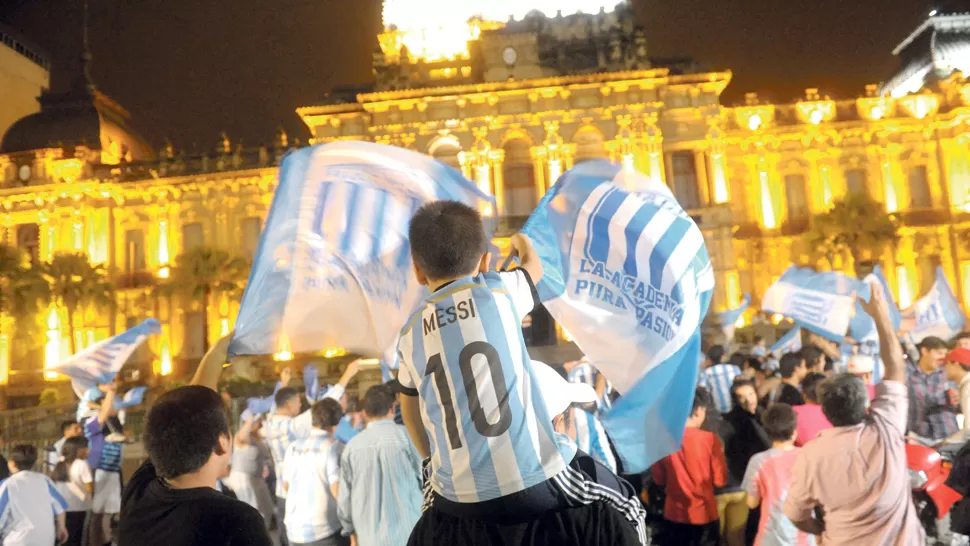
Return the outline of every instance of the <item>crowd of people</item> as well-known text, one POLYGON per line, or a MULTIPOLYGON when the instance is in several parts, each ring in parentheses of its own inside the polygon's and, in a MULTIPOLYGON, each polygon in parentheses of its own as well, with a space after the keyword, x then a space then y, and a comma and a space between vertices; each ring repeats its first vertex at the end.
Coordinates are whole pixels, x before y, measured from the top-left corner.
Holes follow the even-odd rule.
MULTIPOLYGON (((519 325, 537 304, 536 287, 544 272, 528 237, 511 237, 520 267, 511 271, 489 272, 488 242, 478 212, 457 202, 440 201, 422 207, 411 220, 410 237, 415 276, 430 292, 401 330, 398 376, 353 398, 346 391, 360 369, 351 362, 337 384, 309 399, 292 385, 293 372, 285 366, 267 414, 244 411, 234 432, 226 401, 216 390, 227 361, 228 337, 215 344, 202 360, 189 386, 176 388, 158 398, 147 413, 143 438, 148 457, 122 487, 123 416, 116 410, 117 384, 98 385, 81 399, 76 419, 62 424, 62 438, 44 456, 28 445, 14 446, 8 465, 11 475, 0 484, 0 528, 4 546, 103 545, 247 545, 379 546, 439 544, 484 545, 690 545, 923 544, 924 532, 913 506, 905 449, 907 440, 929 445, 964 444, 970 423, 959 424, 957 416, 970 410, 970 335, 959 335, 952 350, 939 338, 924 338, 916 348, 899 343, 880 293, 862 305, 879 333, 879 357, 845 353, 835 342, 813 335, 799 351, 772 356, 759 338, 746 351, 708 348, 680 448, 639 475, 628 475, 599 417, 617 397, 606 379, 586 360, 551 366, 530 359, 519 325)), ((970 527, 969 506, 954 507, 954 530, 970 527)), ((970 490, 970 451, 963 484, 955 468, 953 489, 970 490)))

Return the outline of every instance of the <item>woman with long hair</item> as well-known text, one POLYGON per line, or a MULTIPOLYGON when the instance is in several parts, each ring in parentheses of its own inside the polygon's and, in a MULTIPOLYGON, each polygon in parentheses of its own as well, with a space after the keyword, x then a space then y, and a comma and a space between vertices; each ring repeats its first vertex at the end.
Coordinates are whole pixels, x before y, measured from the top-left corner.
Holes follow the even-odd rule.
POLYGON ((68 532, 68 538, 64 545, 69 546, 82 546, 86 517, 91 508, 93 489, 93 474, 86 460, 89 454, 88 441, 85 437, 79 436, 66 439, 61 451, 61 457, 51 473, 51 478, 54 483, 55 487, 68 503, 66 514, 66 525, 68 532))
POLYGON ((231 473, 222 481, 234 492, 238 499, 257 509, 263 516, 268 528, 274 512, 274 504, 268 487, 264 479, 265 460, 261 455, 259 444, 262 442, 259 432, 262 422, 258 418, 250 417, 244 421, 234 439, 234 447, 231 459, 231 473))

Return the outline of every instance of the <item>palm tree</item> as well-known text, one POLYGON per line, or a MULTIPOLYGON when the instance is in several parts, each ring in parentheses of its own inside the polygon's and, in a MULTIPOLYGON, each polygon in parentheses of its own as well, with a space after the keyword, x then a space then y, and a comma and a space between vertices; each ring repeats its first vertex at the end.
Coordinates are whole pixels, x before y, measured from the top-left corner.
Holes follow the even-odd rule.
POLYGON ((102 309, 110 308, 114 300, 114 286, 108 281, 107 272, 103 265, 92 265, 85 253, 57 253, 46 266, 46 273, 50 281, 52 294, 56 302, 64 307, 67 313, 68 328, 71 353, 77 353, 75 334, 75 315, 78 310, 89 305, 94 305, 102 309))
POLYGON ((896 217, 887 213, 883 205, 864 194, 848 194, 844 199, 837 201, 829 211, 815 217, 808 238, 818 257, 827 260, 831 268, 835 268, 835 257, 849 255, 858 274, 863 265, 862 256, 867 250, 874 257, 879 256, 888 244, 895 244, 899 238, 899 223, 896 217))
POLYGON ((6 245, 0 245, 0 317, 7 316, 14 318, 17 328, 28 332, 31 328, 24 328, 25 324, 30 318, 35 317, 40 310, 49 303, 51 295, 51 288, 41 268, 29 266, 26 254, 14 247, 6 245))
POLYGON ((178 295, 188 301, 201 301, 202 308, 203 351, 209 351, 209 342, 208 309, 214 304, 213 295, 225 294, 232 299, 240 299, 249 273, 249 261, 243 258, 235 257, 224 251, 205 247, 199 247, 187 251, 176 258, 169 280, 159 284, 155 292, 157 296, 170 296, 178 295))

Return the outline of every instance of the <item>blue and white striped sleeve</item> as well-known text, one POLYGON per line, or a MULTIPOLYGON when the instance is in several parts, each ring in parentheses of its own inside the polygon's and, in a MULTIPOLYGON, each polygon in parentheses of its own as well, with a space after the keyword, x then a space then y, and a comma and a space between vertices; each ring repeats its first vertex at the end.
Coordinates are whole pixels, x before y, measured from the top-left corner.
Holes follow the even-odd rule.
POLYGON ((345 389, 343 385, 338 384, 331 386, 322 398, 324 399, 329 398, 338 401, 338 403, 345 393, 345 389))
POLYGON ((8 525, 10 517, 10 503, 9 492, 5 481, 0 484, 0 530, 2 530, 8 525))
POLYGON ((57 490, 53 483, 49 478, 45 477, 50 495, 52 499, 52 508, 55 516, 63 513, 67 510, 68 506, 67 502, 61 494, 57 490))

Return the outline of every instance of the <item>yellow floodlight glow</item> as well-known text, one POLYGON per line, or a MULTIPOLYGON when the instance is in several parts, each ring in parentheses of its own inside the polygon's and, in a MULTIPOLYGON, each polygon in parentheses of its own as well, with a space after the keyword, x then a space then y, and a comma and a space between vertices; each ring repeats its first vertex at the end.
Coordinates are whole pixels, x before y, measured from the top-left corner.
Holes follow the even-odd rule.
POLYGON ((290 346, 290 342, 287 335, 284 333, 280 336, 278 352, 273 355, 274 360, 279 361, 290 361, 293 357, 290 346))
POLYGON ((60 350, 61 340, 59 318, 56 305, 50 304, 47 319, 47 327, 45 347, 44 378, 49 380, 58 378, 58 373, 53 371, 46 371, 57 366, 60 362, 60 350))

